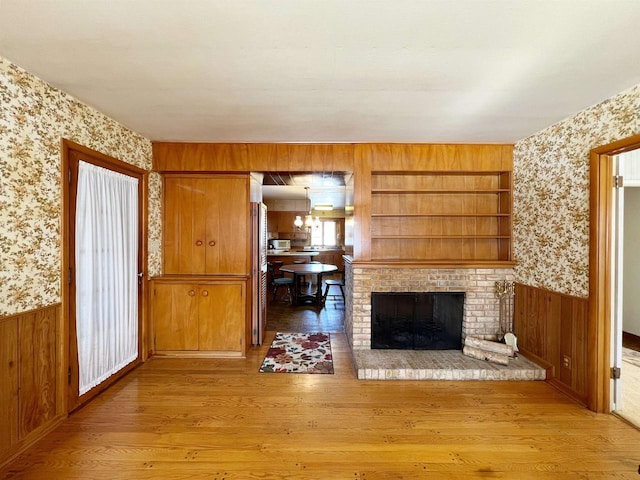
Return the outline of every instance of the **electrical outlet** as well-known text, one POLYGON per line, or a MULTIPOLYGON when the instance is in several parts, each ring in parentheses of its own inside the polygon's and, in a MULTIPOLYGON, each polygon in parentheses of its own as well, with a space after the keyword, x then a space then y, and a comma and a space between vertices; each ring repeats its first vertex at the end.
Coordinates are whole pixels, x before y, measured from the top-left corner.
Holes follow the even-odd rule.
POLYGON ((571 369, 571 359, 569 356, 565 355, 563 355, 563 367, 569 369, 571 369))

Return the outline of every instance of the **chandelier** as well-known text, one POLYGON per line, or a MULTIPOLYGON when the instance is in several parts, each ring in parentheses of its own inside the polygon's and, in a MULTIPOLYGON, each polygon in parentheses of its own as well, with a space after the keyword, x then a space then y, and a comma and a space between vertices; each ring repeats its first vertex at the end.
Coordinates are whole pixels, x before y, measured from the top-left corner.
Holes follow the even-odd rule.
POLYGON ((299 229, 303 227, 303 225, 308 229, 314 227, 318 228, 320 225, 320 220, 317 216, 314 222, 311 210, 311 206, 309 198, 309 187, 305 187, 305 205, 309 207, 308 213, 305 215, 304 222, 301 215, 296 215, 293 223, 295 227, 299 229))

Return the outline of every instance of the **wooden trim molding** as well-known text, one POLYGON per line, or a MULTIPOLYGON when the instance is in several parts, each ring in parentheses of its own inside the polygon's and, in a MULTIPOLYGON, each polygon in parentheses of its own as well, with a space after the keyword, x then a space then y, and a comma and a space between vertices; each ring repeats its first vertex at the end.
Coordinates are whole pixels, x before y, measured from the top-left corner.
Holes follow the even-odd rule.
POLYGON ((589 319, 587 331, 588 357, 588 407, 595 412, 610 412, 610 380, 609 369, 611 365, 610 339, 611 323, 611 281, 612 267, 611 262, 613 233, 612 229, 613 213, 613 181, 614 155, 640 148, 640 134, 619 141, 593 149, 590 153, 590 239, 589 262, 589 319))
POLYGON ((110 156, 63 138, 61 142, 63 157, 67 155, 69 150, 74 150, 80 153, 88 156, 93 159, 92 163, 108 169, 120 171, 123 173, 131 175, 144 175, 148 173, 147 171, 143 169, 110 156))

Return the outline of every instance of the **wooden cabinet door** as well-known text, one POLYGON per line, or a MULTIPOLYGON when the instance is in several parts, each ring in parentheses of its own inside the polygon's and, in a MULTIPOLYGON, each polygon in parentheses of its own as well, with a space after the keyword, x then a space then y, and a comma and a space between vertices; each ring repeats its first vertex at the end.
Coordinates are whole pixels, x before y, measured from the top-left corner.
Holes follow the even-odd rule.
POLYGON ((163 226, 164 238, 163 252, 164 254, 164 274, 200 274, 205 273, 206 237, 205 226, 207 198, 205 194, 206 186, 203 179, 187 177, 166 177, 164 184, 164 219, 163 226))
POLYGON ((243 334, 245 330, 245 296, 244 291, 245 285, 241 282, 231 284, 212 284, 200 286, 199 306, 199 329, 200 333, 199 344, 200 350, 242 352, 243 348, 243 334))
POLYGON ((164 186, 164 251, 164 274, 216 274, 220 273, 245 274, 249 273, 249 231, 250 213, 249 208, 248 179, 243 176, 224 177, 196 176, 185 177, 179 176, 166 176, 164 186))
POLYGON ((199 346, 198 304, 199 298, 198 287, 190 284, 167 284, 157 283, 154 288, 153 314, 155 329, 155 347, 156 351, 171 350, 198 350, 199 346))
POLYGON ((206 213, 202 213, 206 221, 206 273, 218 273, 247 274, 249 270, 249 229, 250 215, 248 190, 249 186, 247 177, 233 177, 229 178, 206 178, 206 213))

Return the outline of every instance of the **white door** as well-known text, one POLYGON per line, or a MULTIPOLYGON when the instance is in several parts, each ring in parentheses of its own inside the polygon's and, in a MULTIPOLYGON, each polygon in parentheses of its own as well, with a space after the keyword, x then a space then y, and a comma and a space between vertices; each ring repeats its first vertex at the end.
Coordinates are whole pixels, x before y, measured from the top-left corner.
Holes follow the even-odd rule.
MULTIPOLYGON (((614 186, 613 218, 614 225, 612 225, 614 244, 612 251, 611 268, 612 280, 612 306, 611 351, 611 363, 613 370, 620 372, 622 361, 623 301, 623 279, 624 265, 623 261, 624 241, 624 195, 623 180, 619 180, 618 186, 614 186)), ((611 388, 612 395, 611 402, 611 411, 621 410, 622 406, 621 383, 619 376, 613 375, 611 388)), ((615 156, 614 161, 614 171, 617 178, 623 178, 623 170, 624 156, 615 156)))

